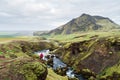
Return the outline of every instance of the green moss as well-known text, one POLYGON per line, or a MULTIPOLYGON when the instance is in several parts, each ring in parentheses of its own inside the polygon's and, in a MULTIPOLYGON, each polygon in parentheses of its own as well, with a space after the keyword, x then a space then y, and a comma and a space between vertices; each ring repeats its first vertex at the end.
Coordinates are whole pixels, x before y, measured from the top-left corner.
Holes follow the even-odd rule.
POLYGON ((0 51, 0 55, 2 55, 4 53, 0 51))
POLYGON ((88 69, 82 69, 83 72, 90 72, 88 73, 92 72, 88 69))
POLYGON ((114 54, 112 53, 114 52, 109 52, 110 55, 114 54))
POLYGON ((43 65, 37 62, 34 63, 26 64, 22 66, 21 67, 20 71, 17 71, 20 73, 24 75, 26 79, 27 80, 37 80, 38 77, 46 71, 45 65, 43 65))
POLYGON ((55 44, 53 40, 53 42, 49 41, 45 40, 47 41, 32 40, 34 41, 13 41, 2 44, 0 44, 0 50, 1 54, 0 55, 4 56, 6 57, 1 59, 3 59, 0 64, 1 65, 5 65, 5 69, 4 66, 1 66, 0 69, 1 67, 0 72, 1 70, 0 79, 2 75, 4 80, 6 78, 8 77, 10 80, 38 80, 38 79, 41 80, 45 80, 45 79, 47 75, 47 69, 46 65, 42 64, 44 63, 38 62, 39 60, 38 61, 39 56, 33 54, 33 52, 40 50, 48 49, 52 50, 57 48, 59 46, 55 44), (2 70, 2 68, 4 69, 6 70, 2 70), (6 74, 3 73, 5 72, 6 74), (16 79, 17 78, 19 79, 16 79))
POLYGON ((69 48, 71 44, 71 42, 70 44, 69 42, 65 44, 64 47, 65 48, 69 48))
POLYGON ((66 52, 66 54, 64 56, 64 60, 65 62, 69 62, 70 58, 71 60, 70 53, 71 52, 66 52))
POLYGON ((20 61, 14 62, 15 63, 11 64, 10 69, 11 74, 13 74, 18 77, 19 75, 23 75, 25 77, 22 77, 26 80, 36 80, 40 79, 41 80, 46 78, 47 72, 47 67, 43 64, 39 62, 28 62, 23 60, 21 63, 21 61, 19 62, 20 61))

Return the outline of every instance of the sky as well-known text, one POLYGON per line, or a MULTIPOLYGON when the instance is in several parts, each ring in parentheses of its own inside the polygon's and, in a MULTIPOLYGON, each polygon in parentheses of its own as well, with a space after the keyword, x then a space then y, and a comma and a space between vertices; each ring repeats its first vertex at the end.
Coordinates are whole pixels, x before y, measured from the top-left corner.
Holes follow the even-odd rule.
POLYGON ((118 24, 120 24, 120 0, 0 0, 0 31, 19 31, 17 30, 21 31, 23 30, 34 31, 51 30, 56 28, 66 23, 72 19, 78 17, 82 14, 84 13, 92 15, 97 15, 101 16, 108 17, 118 24))

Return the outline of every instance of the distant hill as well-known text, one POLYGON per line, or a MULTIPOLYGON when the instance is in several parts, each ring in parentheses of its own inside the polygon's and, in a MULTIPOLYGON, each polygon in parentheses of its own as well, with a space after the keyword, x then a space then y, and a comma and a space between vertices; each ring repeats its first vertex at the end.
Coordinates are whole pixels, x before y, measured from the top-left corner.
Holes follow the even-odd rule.
POLYGON ((6 38, 19 36, 33 36, 33 32, 35 31, 0 31, 0 38, 6 38))
POLYGON ((92 16, 88 14, 82 14, 80 17, 73 19, 67 23, 57 28, 46 33, 39 34, 42 35, 50 35, 65 34, 70 34, 78 32, 85 32, 89 31, 102 30, 106 30, 107 31, 108 30, 120 28, 120 26, 108 18, 107 17, 97 16, 92 16))
POLYGON ((50 31, 35 31, 37 32, 33 32, 33 36, 37 36, 35 35, 39 36, 43 34, 45 34, 49 32, 50 31))

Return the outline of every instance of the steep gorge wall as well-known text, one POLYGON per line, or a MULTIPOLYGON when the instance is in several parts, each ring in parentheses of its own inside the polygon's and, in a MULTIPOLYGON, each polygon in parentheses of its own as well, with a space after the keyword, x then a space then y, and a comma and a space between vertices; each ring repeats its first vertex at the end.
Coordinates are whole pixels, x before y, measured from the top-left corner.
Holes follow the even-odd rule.
POLYGON ((101 72, 108 67, 111 67, 116 64, 120 61, 120 38, 116 37, 104 37, 106 38, 94 39, 88 40, 80 42, 68 43, 61 48, 59 48, 59 49, 55 51, 55 54, 59 55, 63 61, 73 67, 78 73, 81 72, 82 69, 88 69, 96 74, 102 73, 101 72))
POLYGON ((29 41, 12 41, 12 42, 0 44, 0 51, 4 53, 5 53, 10 50, 14 50, 12 51, 17 52, 21 51, 25 53, 26 52, 32 52, 45 49, 49 49, 52 50, 56 48, 56 47, 53 43, 44 41, 39 41, 35 42, 29 41))
POLYGON ((35 58, 34 58, 33 54, 34 52, 39 50, 48 49, 52 50, 56 48, 56 47, 53 43, 45 41, 13 41, 11 42, 0 44, 0 72, 1 72, 0 75, 0 80, 7 80, 5 79, 10 80, 45 80, 47 76, 48 73, 46 65, 44 64, 39 60, 35 58))

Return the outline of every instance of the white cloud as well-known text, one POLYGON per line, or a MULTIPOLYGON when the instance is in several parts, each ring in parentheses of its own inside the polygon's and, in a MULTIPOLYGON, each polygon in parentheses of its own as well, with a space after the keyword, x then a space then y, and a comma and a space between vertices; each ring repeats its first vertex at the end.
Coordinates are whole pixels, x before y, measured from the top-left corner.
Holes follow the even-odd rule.
POLYGON ((37 14, 35 13, 40 14, 46 11, 47 10, 49 10, 49 7, 47 5, 39 3, 33 3, 35 4, 31 3, 29 4, 27 4, 24 6, 23 13, 28 15, 32 14, 30 15, 34 15, 37 14))
POLYGON ((30 26, 32 25, 35 26, 42 30, 45 29, 52 29, 67 22, 73 18, 80 16, 83 13, 87 13, 93 15, 101 15, 103 16, 112 18, 116 22, 120 23, 119 21, 119 17, 117 17, 120 13, 120 1, 110 0, 1 0, 0 3, 0 24, 5 23, 7 28, 7 23, 8 25, 8 29, 10 25, 16 24, 16 25, 13 26, 17 28, 17 23, 19 26, 20 24, 24 27, 29 28, 27 29, 34 28, 30 26))
POLYGON ((6 12, 4 12, 0 11, 0 17, 14 17, 17 16, 6 12))
POLYGON ((26 3, 30 0, 14 0, 8 1, 10 0, 5 0, 7 4, 13 7, 15 7, 26 3))

